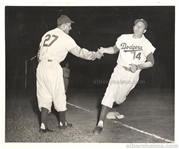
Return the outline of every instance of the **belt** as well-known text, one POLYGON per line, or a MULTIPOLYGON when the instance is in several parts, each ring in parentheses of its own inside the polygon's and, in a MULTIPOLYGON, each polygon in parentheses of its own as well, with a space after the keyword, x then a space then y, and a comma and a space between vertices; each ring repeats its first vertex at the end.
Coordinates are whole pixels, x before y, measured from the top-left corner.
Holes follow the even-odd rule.
POLYGON ((43 60, 39 60, 39 62, 43 61, 52 62, 54 60, 48 59, 41 59, 43 60))
POLYGON ((131 72, 129 68, 124 66, 122 66, 125 70, 131 72))

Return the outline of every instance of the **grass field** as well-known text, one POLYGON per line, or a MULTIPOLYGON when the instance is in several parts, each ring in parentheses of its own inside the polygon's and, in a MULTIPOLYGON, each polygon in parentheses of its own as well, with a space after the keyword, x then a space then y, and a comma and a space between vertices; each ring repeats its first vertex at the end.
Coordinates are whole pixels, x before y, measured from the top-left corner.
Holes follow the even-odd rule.
POLYGON ((126 101, 122 105, 114 107, 112 110, 117 111, 125 116, 122 120, 106 120, 104 128, 102 132, 99 136, 95 136, 92 132, 96 124, 100 106, 101 99, 104 92, 104 90, 90 89, 70 89, 68 95, 68 105, 67 120, 73 124, 73 127, 65 130, 59 130, 57 127, 57 112, 52 107, 52 113, 49 114, 48 127, 54 130, 54 132, 42 134, 39 133, 39 113, 35 91, 22 91, 14 92, 8 91, 7 94, 5 104, 5 143, 42 143, 46 142, 57 143, 169 143, 174 141, 174 94, 172 90, 142 90, 137 89, 131 92, 126 101))

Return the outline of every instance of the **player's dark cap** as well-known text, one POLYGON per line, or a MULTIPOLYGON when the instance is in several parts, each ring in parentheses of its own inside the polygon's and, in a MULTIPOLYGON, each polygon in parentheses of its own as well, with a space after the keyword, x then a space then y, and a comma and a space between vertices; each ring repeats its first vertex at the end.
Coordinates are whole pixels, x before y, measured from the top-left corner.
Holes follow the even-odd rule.
POLYGON ((75 23, 75 22, 71 20, 68 16, 64 15, 61 15, 57 20, 57 25, 60 25, 66 23, 75 23))
POLYGON ((145 29, 147 29, 148 25, 148 23, 143 19, 136 19, 134 23, 135 26, 138 22, 142 22, 145 26, 145 29))

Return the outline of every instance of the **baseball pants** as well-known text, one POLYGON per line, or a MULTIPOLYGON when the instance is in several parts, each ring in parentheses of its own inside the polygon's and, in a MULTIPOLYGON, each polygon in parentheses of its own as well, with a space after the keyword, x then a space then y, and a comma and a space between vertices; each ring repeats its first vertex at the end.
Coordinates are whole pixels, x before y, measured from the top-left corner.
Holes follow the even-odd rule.
POLYGON ((123 66, 117 65, 114 69, 114 70, 112 74, 107 88, 104 96, 102 100, 101 104, 110 108, 111 108, 113 107, 113 103, 116 102, 118 104, 120 104, 125 101, 126 97, 129 93, 136 85, 139 79, 139 76, 140 70, 139 70, 134 73, 131 72, 124 69, 123 66))
POLYGON ((49 110, 49 114, 51 111, 52 101, 54 104, 54 108, 59 112, 65 111, 67 110, 66 105, 66 98, 64 84, 63 76, 63 72, 61 67, 57 61, 53 61, 55 60, 49 62, 48 60, 42 60, 38 65, 36 73, 37 82, 36 80, 37 90, 37 98, 40 112, 42 107, 43 107, 49 110))

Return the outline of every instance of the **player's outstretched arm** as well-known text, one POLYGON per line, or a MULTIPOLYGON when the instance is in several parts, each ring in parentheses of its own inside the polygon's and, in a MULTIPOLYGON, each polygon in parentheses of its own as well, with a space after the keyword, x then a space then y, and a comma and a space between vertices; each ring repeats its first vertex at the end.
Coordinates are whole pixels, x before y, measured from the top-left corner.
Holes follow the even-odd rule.
POLYGON ((119 50, 116 45, 112 47, 103 48, 105 47, 101 47, 97 50, 100 51, 102 53, 110 54, 114 54, 118 52, 119 52, 119 50))
POLYGON ((99 51, 95 52, 96 51, 88 51, 87 49, 81 48, 77 46, 75 47, 69 51, 69 52, 78 57, 81 58, 88 60, 95 60, 97 57, 97 59, 101 59, 101 58, 103 55, 104 54, 99 51))

